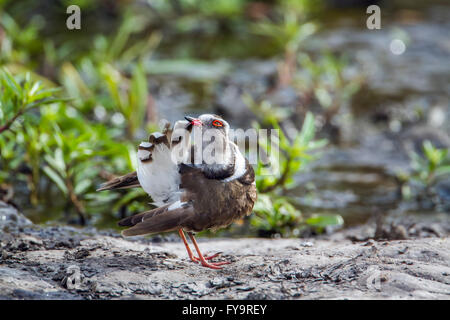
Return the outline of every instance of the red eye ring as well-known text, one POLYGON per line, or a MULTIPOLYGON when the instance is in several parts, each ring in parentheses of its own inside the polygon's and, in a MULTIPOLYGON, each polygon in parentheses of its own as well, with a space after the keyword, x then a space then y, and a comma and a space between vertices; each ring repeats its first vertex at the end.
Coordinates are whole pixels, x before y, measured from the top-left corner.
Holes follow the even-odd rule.
POLYGON ((212 123, 214 126, 219 127, 223 127, 223 123, 222 122, 218 120, 214 120, 212 123))

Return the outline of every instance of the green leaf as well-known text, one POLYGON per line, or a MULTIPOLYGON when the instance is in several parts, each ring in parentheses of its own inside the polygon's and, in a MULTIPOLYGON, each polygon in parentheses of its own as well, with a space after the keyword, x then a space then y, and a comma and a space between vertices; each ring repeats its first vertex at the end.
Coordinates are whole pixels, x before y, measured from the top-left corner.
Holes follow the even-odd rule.
POLYGON ((4 85, 6 85, 8 89, 14 91, 15 95, 21 99, 22 95, 22 90, 20 86, 9 72, 4 69, 3 69, 1 73, 2 73, 2 77, 4 85))
POLYGON ((48 166, 44 166, 43 169, 43 170, 48 177, 53 181, 64 194, 65 195, 67 196, 68 192, 68 190, 62 178, 52 169, 48 166))
POLYGON ((77 184, 74 189, 75 194, 79 195, 85 193, 85 192, 92 184, 92 180, 88 179, 84 179, 78 183, 77 184))
POLYGON ((61 176, 65 177, 66 166, 65 164, 62 150, 58 147, 54 152, 53 156, 49 154, 45 155, 44 157, 47 162, 56 170, 58 171, 61 176))
POLYGON ((307 144, 308 142, 312 140, 315 134, 315 128, 314 115, 310 112, 308 112, 305 117, 302 128, 301 132, 300 132, 298 144, 302 145, 302 146, 307 144))
POLYGON ((316 214, 305 220, 307 224, 314 227, 323 228, 329 226, 339 226, 343 225, 344 221, 342 217, 342 216, 335 214, 316 214))

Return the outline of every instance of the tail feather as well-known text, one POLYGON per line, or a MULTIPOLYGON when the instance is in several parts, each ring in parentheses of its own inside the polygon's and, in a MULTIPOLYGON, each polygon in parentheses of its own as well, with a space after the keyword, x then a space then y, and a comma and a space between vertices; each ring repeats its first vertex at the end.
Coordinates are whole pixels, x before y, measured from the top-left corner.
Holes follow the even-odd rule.
POLYGON ((135 171, 125 175, 108 181, 100 185, 98 189, 96 191, 112 190, 117 189, 122 189, 140 187, 140 184, 138 180, 136 171, 135 171))

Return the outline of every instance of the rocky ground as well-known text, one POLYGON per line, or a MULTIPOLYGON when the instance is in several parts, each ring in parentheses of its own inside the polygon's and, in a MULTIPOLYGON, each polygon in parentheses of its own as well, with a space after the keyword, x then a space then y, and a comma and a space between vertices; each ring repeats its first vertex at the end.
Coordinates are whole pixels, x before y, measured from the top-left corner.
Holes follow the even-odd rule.
POLYGON ((206 252, 224 252, 218 260, 226 259, 233 262, 220 270, 210 270, 188 261, 182 241, 161 241, 161 237, 124 239, 115 232, 101 232, 88 228, 82 229, 58 226, 35 226, 13 208, 0 202, 0 299, 7 299, 360 299, 450 299, 450 259, 449 222, 446 216, 440 223, 415 223, 395 224, 377 229, 373 226, 360 227, 320 238, 302 239, 200 239, 200 246, 206 252))

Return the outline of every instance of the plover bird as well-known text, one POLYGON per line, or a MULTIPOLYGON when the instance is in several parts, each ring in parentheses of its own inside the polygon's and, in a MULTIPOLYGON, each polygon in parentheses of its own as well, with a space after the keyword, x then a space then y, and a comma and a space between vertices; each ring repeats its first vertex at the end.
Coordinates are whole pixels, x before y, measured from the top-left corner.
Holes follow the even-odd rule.
POLYGON ((208 229, 215 230, 229 225, 234 221, 251 213, 257 197, 254 172, 252 167, 242 154, 235 143, 229 139, 229 124, 218 115, 204 114, 197 118, 185 117, 186 120, 177 121, 171 130, 167 125, 162 134, 158 132, 150 134, 149 142, 142 142, 138 148, 138 162, 137 171, 109 181, 100 186, 97 191, 137 187, 142 187, 151 197, 156 208, 121 220, 118 224, 129 228, 122 231, 123 236, 131 236, 174 231, 178 232, 185 245, 189 257, 192 261, 213 269, 221 269, 220 266, 229 262, 211 262, 210 260, 218 255, 204 256, 201 252, 193 233, 208 229), (185 237, 184 230, 188 234, 199 257, 193 254, 185 237), (201 143, 196 143, 196 133, 200 133, 201 143), (199 160, 198 153, 198 145, 202 146, 199 160), (194 135, 194 144, 190 139, 194 135))

